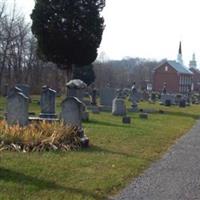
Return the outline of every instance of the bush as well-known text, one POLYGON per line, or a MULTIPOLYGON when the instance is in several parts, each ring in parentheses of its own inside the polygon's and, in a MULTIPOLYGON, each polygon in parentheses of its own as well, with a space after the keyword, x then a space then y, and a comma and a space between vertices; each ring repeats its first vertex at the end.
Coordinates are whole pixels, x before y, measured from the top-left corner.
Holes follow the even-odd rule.
POLYGON ((44 122, 36 123, 32 123, 25 127, 20 127, 19 125, 9 126, 3 119, 0 123, 0 151, 5 150, 15 151, 30 152, 36 152, 54 150, 60 150, 65 151, 77 149, 80 147, 80 132, 77 127, 67 126, 62 123, 48 123, 44 122))

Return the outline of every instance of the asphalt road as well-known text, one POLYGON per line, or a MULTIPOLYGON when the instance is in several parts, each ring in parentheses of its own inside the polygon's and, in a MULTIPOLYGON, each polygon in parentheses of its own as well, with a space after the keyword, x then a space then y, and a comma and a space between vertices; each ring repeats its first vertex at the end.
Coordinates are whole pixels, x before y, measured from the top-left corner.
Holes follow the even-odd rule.
POLYGON ((150 168, 148 169, 139 177, 112 199, 117 200, 200 200, 200 121, 198 121, 196 125, 187 134, 177 141, 175 145, 172 146, 162 159, 152 164, 150 168))

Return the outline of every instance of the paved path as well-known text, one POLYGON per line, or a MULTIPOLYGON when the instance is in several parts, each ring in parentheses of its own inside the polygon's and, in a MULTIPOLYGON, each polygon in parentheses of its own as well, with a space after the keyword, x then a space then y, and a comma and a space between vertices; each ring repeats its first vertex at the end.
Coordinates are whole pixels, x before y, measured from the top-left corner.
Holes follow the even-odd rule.
POLYGON ((175 145, 165 154, 163 158, 155 163, 139 177, 119 194, 112 199, 117 200, 200 200, 200 120, 197 123, 188 134, 179 139, 175 145))

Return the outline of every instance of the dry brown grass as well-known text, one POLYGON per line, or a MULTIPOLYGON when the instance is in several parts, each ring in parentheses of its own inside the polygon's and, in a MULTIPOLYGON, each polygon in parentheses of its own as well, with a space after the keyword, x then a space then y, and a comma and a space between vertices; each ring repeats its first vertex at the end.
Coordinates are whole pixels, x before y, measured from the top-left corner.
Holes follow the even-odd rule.
POLYGON ((79 132, 76 127, 68 126, 62 123, 48 123, 44 122, 36 123, 32 123, 25 127, 21 127, 18 125, 10 126, 4 121, 0 121, 0 151, 7 150, 16 151, 31 152, 40 151, 59 150, 66 151, 76 149, 80 146, 80 141, 79 132))

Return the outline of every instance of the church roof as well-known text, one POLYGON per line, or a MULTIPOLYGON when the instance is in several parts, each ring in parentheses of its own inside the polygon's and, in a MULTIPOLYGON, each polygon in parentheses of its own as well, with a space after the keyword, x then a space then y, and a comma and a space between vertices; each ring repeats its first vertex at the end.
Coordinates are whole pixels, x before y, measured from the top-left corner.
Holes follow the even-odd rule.
POLYGON ((172 60, 171 61, 167 61, 168 64, 175 69, 178 73, 185 74, 193 74, 193 72, 192 72, 184 66, 176 61, 172 60))
POLYGON ((188 69, 194 73, 199 73, 200 75, 200 70, 196 68, 190 67, 192 68, 188 69))

